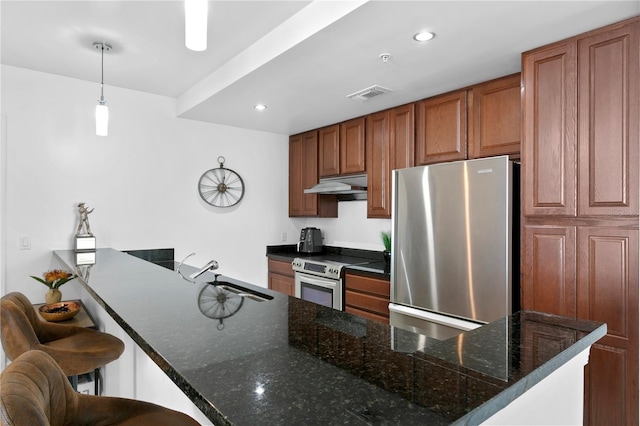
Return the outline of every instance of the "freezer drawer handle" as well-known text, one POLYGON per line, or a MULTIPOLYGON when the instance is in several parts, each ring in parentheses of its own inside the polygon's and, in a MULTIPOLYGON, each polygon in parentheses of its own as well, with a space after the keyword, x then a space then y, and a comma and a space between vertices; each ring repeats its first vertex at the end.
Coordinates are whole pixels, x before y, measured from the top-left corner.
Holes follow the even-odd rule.
POLYGON ((455 318, 433 313, 427 311, 396 304, 390 302, 389 307, 389 312, 410 316, 422 320, 443 325, 465 331, 473 330, 482 326, 483 324, 476 323, 455 318))

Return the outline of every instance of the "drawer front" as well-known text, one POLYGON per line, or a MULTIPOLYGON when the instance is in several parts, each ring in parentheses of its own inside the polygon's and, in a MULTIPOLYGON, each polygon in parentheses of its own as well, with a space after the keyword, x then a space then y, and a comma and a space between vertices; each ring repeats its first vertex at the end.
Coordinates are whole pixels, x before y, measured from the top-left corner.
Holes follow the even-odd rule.
POLYGON ((356 275, 348 273, 345 277, 345 288, 348 290, 353 290, 377 295, 388 298, 390 297, 390 282, 386 280, 356 275))
POLYGON ((283 261, 278 261, 270 259, 268 261, 268 270, 270 273, 274 273, 292 277, 294 276, 294 271, 293 271, 291 263, 283 261))
POLYGON ((388 299, 378 297, 349 290, 346 290, 345 301, 346 306, 362 309, 388 317, 389 313, 388 307, 389 303, 388 299))

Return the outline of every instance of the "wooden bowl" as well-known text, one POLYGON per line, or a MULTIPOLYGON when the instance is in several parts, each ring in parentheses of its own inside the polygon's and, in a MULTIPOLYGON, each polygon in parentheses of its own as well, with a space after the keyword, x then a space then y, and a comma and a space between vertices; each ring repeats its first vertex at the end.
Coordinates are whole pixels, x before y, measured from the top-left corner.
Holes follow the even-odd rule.
POLYGON ((39 310, 40 315, 46 320, 52 322, 56 322, 68 320, 74 317, 81 309, 81 305, 79 302, 71 301, 64 302, 60 302, 41 306, 39 310))

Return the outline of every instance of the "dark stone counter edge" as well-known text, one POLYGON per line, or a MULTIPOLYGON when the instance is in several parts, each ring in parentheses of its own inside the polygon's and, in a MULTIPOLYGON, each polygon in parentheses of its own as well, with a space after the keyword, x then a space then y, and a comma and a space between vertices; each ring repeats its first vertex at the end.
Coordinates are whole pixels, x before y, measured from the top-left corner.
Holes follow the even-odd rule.
POLYGON ((523 378, 481 405, 452 423, 452 425, 476 425, 485 421, 508 405, 544 379, 550 375, 600 339, 605 336, 607 332, 607 328, 606 323, 602 325, 579 340, 571 346, 560 353, 553 358, 534 370, 523 378))
MULTIPOLYGON (((85 281, 80 274, 77 278, 81 284, 97 302, 133 340, 161 369, 185 394, 203 413, 208 418, 216 425, 233 425, 226 416, 225 416, 205 398, 179 373, 174 368, 163 356, 150 345, 99 296, 85 281)), ((66 261, 54 252, 59 261, 66 265, 66 261)))

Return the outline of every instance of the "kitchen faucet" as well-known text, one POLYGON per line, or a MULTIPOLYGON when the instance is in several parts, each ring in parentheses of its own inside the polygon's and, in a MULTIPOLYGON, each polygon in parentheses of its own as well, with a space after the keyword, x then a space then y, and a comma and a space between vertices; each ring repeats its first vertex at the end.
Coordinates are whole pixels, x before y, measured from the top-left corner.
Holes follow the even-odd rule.
POLYGON ((208 270, 214 270, 218 268, 219 266, 218 262, 215 260, 211 260, 204 266, 199 270, 189 275, 189 278, 194 279, 201 275, 208 270))
MULTIPOLYGON (((195 282, 195 279, 201 275, 205 272, 209 270, 215 270, 220 266, 216 260, 212 260, 205 264, 202 268, 186 277, 181 273, 181 268, 183 264, 187 259, 196 253, 191 253, 182 260, 178 266, 176 270, 177 274, 182 278, 186 280, 191 282, 195 282)), ((216 278, 220 274, 216 274, 216 278)))

